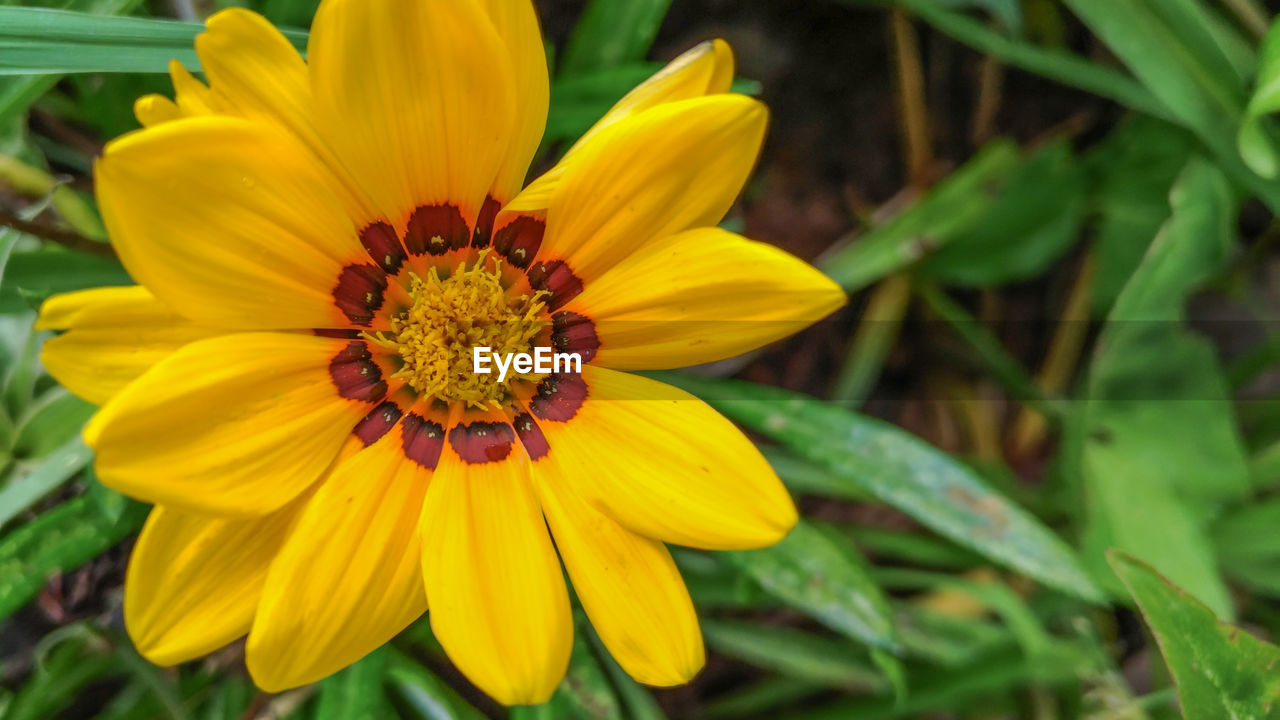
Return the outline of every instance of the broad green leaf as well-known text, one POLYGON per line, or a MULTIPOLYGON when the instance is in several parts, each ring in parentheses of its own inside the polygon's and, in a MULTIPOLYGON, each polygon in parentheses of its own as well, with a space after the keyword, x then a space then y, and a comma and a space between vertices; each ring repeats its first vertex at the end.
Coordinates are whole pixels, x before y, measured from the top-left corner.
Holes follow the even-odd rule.
POLYGON ((13 472, 0 487, 0 528, 80 472, 89 462, 92 457, 92 452, 79 437, 72 437, 62 447, 39 460, 17 463, 13 472))
POLYGON ((1204 526, 1217 505, 1242 497, 1250 488, 1246 457, 1235 421, 1229 390, 1211 344, 1183 327, 1183 308, 1189 295, 1224 265, 1233 236, 1235 203, 1223 174, 1202 161, 1193 161, 1182 174, 1172 198, 1173 213, 1114 305, 1093 360, 1079 432, 1086 503, 1085 546, 1097 578, 1119 591, 1106 570, 1102 552, 1115 546, 1150 562, 1225 616, 1233 614, 1230 597, 1218 574, 1204 526))
POLYGON ((825 256, 819 263, 822 270, 850 293, 861 289, 920 260, 924 256, 944 246, 956 232, 984 216, 992 201, 992 187, 1002 187, 1019 165, 1017 147, 1007 140, 992 143, 908 208, 889 221, 871 230, 847 246, 825 256))
MULTIPOLYGON (((200 69, 193 47, 194 37, 204 30, 203 25, 166 20, 126 17, 106 17, 77 12, 40 8, 0 7, 0 75, 29 75, 95 72, 125 72, 166 73, 170 60, 176 59, 192 70, 200 69)), ((307 33, 285 29, 284 34, 300 49, 305 49, 307 33)))
POLYGON ((1259 52, 1257 72, 1253 93, 1246 107, 1245 115, 1240 127, 1237 139, 1240 153, 1248 166, 1263 177, 1274 178, 1280 175, 1280 151, 1266 121, 1267 116, 1280 111, 1280 23, 1274 23, 1269 31, 1259 52))
POLYGON ((118 261, 54 247, 13 252, 0 282, 0 314, 28 309, 29 304, 23 293, 42 298, 58 293, 103 286, 125 286, 134 284, 118 261))
POLYGON ((1135 116, 1123 122, 1101 143, 1092 150, 1087 160, 1093 197, 1092 257, 1093 261, 1092 305, 1095 316, 1105 316, 1142 259, 1151 242, 1170 214, 1169 196, 1172 186, 1189 159, 1195 140, 1184 130, 1168 123, 1147 117, 1135 116))
POLYGON ((559 72, 564 76, 580 75, 586 72, 615 67, 644 59, 671 4, 671 0, 591 0, 583 12, 560 57, 559 72))
POLYGON ((1078 238, 1084 215, 1086 187, 1083 170, 1071 153, 1070 145, 1065 140, 1052 143, 1037 151, 1010 174, 983 214, 951 232, 945 245, 919 263, 916 271, 946 284, 985 288, 1023 280, 1039 275, 1068 251, 1078 238))
POLYGON ((816 685, 837 689, 880 694, 890 690, 890 684, 858 647, 846 641, 791 628, 740 621, 702 619, 701 626, 708 646, 714 651, 772 671, 816 685))
POLYGON ((431 671, 394 648, 388 648, 389 655, 386 674, 386 680, 396 695, 413 713, 411 717, 422 720, 485 720, 485 715, 468 703, 446 683, 431 671))
POLYGON ((753 578, 767 591, 790 606, 818 620, 835 631, 873 647, 892 649, 896 647, 888 601, 869 575, 866 562, 848 542, 828 529, 801 520, 782 542, 764 549, 726 553, 728 560, 753 578))
POLYGON ((1280 526, 1280 496, 1260 500, 1251 500, 1214 522, 1212 536, 1223 570, 1236 582, 1258 592, 1280 598, 1280 533, 1275 532, 1280 526))
POLYGON ((384 646, 337 673, 323 680, 320 685, 315 720, 380 720, 386 717, 389 711, 383 687, 384 674, 387 670, 389 649, 384 646))
POLYGON ((51 574, 72 570, 95 557, 140 528, 146 513, 145 506, 132 502, 121 518, 107 518, 91 497, 78 497, 44 513, 34 520, 11 531, 0 539, 0 620, 7 617, 35 596, 51 574))
POLYGON ((1109 562, 1136 601, 1153 633, 1176 684, 1185 720, 1264 720, 1280 714, 1280 675, 1275 672, 1280 663, 1280 648, 1259 640, 1247 632, 1218 621, 1212 610, 1166 580, 1151 566, 1125 553, 1113 552, 1108 555, 1109 562))
POLYGON ((549 701, 541 705, 514 708, 511 720, 619 720, 623 718, 622 709, 604 670, 594 656, 592 649, 582 630, 586 621, 579 620, 578 625, 580 629, 575 633, 573 650, 567 674, 549 701))
POLYGON ((994 561, 1062 591, 1091 601, 1101 599, 1100 593, 1081 568, 1071 548, 1033 516, 992 490, 967 466, 903 430, 885 422, 829 406, 815 399, 780 389, 738 381, 712 380, 668 373, 661 378, 695 393, 732 419, 754 431, 782 443, 797 454, 832 471, 860 493, 867 492, 907 514, 934 531, 994 561))

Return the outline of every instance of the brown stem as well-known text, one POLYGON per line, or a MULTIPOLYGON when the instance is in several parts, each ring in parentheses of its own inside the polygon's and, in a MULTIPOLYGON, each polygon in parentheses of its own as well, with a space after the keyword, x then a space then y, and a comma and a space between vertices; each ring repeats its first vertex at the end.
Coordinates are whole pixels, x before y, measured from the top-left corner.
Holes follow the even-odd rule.
POLYGON ((108 258, 117 258, 114 249, 108 244, 91 240, 76 233, 33 221, 25 220, 6 210, 0 209, 0 226, 8 227, 13 229, 65 247, 69 249, 108 258))

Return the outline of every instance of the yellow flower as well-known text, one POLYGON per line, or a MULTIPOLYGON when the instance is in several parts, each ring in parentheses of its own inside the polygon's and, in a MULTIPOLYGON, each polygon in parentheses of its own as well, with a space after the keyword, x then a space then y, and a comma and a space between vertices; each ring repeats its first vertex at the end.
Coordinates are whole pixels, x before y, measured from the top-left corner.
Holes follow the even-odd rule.
POLYGON ((377 648, 425 612, 449 657, 478 687, 505 704, 546 701, 567 668, 573 628, 562 563, 590 620, 615 658, 635 679, 658 686, 686 682, 701 668, 704 652, 693 606, 664 543, 711 549, 757 548, 780 540, 797 519, 788 494, 751 442, 704 403, 681 391, 621 370, 679 367, 729 357, 789 334, 842 305, 843 293, 817 271, 779 250, 714 227, 735 200, 756 160, 768 117, 759 101, 728 93, 733 59, 722 41, 696 47, 628 95, 550 173, 519 191, 545 124, 549 83, 536 16, 525 0, 325 0, 314 23, 306 62, 264 18, 240 9, 218 13, 195 43, 210 85, 173 66, 176 101, 150 95, 136 104, 143 129, 111 142, 96 169, 98 198, 116 250, 139 287, 97 289, 53 298, 42 309, 40 326, 68 331, 46 344, 45 366, 71 390, 103 406, 85 431, 103 483, 156 505, 137 543, 126 578, 125 623, 142 654, 162 665, 197 657, 247 634, 247 664, 258 686, 275 691, 319 680, 377 648), (476 345, 514 353, 547 347, 585 359, 581 372, 477 374, 469 366, 476 345))

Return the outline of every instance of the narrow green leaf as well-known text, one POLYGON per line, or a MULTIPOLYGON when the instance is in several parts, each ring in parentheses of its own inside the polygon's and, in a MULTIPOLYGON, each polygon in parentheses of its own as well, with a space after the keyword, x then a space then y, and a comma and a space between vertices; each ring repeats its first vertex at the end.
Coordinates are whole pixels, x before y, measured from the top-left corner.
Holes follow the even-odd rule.
POLYGON ((991 489, 970 468, 901 429, 884 422, 828 406, 818 400, 784 390, 738 381, 714 380, 667 373, 661 378, 695 393, 734 420, 759 433, 784 444, 800 456, 824 466, 856 488, 894 506, 940 534, 993 560, 1057 589, 1088 600, 1101 600, 1101 595, 1066 544, 1031 515, 991 489))
POLYGON ((60 449, 37 461, 17 464, 15 471, 0 488, 0 528, 80 472, 92 458, 92 452, 79 437, 73 437, 60 449))
MULTIPOLYGON (((71 705, 80 691, 91 683, 124 674, 127 670, 99 637, 83 625, 71 625, 57 632, 69 631, 50 648, 4 714, 4 720, 44 720, 55 717, 65 717, 59 713, 71 705)), ((3 560, 0 560, 0 586, 4 584, 3 560)), ((0 617, 6 614, 0 609, 0 617)), ((46 641, 53 637, 47 634, 46 641)))
MULTIPOLYGON (((193 47, 194 37, 205 29, 201 24, 154 19, 98 15, 54 9, 21 7, 0 7, 0 75, 28 75, 94 72, 124 72, 165 73, 172 58, 193 70, 200 69, 193 47)), ((285 29, 284 34, 300 49, 305 49, 307 33, 285 29)))
POLYGON ((580 17, 560 58, 558 71, 565 76, 577 75, 590 71, 619 66, 644 59, 671 4, 671 0, 591 0, 580 17))
POLYGON ((39 459, 52 452, 77 436, 96 408, 92 405, 60 388, 55 388, 42 394, 28 410, 25 417, 19 421, 14 446, 15 454, 22 458, 39 459))
POLYGON ((392 689, 402 702, 414 713, 413 717, 423 720, 485 720, 485 715, 468 703, 446 683, 431 671, 394 648, 389 648, 386 678, 392 689))
POLYGON ((1111 100, 1137 111, 1165 119, 1174 117, 1159 99, 1131 77, 1068 52, 1043 48, 1022 40, 1011 38, 989 27, 980 20, 946 9, 940 0, 897 0, 898 4, 904 6, 941 32, 994 57, 1027 71, 1111 100))
POLYGON ((376 650, 357 662, 321 682, 315 720, 380 720, 388 715, 387 701, 383 687, 384 675, 387 671, 389 649, 385 646, 376 650))
POLYGON ((1273 24, 1264 40, 1259 53, 1257 72, 1253 93, 1247 105, 1237 138, 1238 147, 1242 157, 1248 166, 1263 177, 1274 178, 1280 175, 1280 151, 1266 121, 1267 116, 1280 111, 1280 22, 1273 24))
POLYGON ((818 265, 824 272, 849 292, 861 289, 918 261, 927 254, 944 246, 958 230, 970 226, 975 219, 983 217, 991 204, 995 189, 1001 187, 1019 165, 1018 149, 1009 141, 997 141, 988 145, 962 167, 951 174, 917 202, 886 223, 873 229, 849 245, 823 257, 818 265))
POLYGON ((612 682, 622 706, 626 711, 626 717, 630 720, 667 720, 666 716, 650 692, 630 677, 611 656, 594 630, 580 625, 578 634, 585 635, 593 648, 599 653, 600 661, 612 682))
POLYGON ((757 581, 764 589, 789 605, 813 617, 839 633, 873 647, 896 649, 888 601, 870 576, 865 562, 847 541, 827 529, 801 520, 781 543, 764 549, 726 553, 730 561, 757 581))
POLYGON ((702 619, 701 624, 705 639, 712 650, 760 667, 819 686, 858 692, 882 693, 889 690, 890 684, 857 646, 845 641, 796 629, 741 621, 702 619))
POLYGON ((119 519, 106 518, 91 497, 77 497, 43 514, 28 524, 18 527, 0 539, 0 619, 7 617, 34 597, 52 574, 69 571, 94 558, 131 533, 139 530, 146 513, 146 507, 133 502, 119 519))
POLYGON ((1218 621, 1213 611, 1166 580, 1149 565, 1125 553, 1112 551, 1107 558, 1137 603, 1158 641, 1161 652, 1175 680, 1185 720, 1259 719, 1274 718, 1280 711, 1280 648, 1259 640, 1247 632, 1218 621))

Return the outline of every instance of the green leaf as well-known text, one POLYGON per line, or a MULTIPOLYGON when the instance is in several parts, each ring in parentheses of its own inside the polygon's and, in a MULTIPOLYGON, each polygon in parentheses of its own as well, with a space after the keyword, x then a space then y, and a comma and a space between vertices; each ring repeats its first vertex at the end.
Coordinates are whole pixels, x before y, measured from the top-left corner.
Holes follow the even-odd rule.
POLYGON ((1280 22, 1273 24, 1266 36, 1259 52, 1257 74, 1253 93, 1247 105, 1237 138, 1240 153, 1248 166, 1263 177, 1274 178, 1280 175, 1280 151, 1266 121, 1267 116, 1280 111, 1280 22))
POLYGON ((54 247, 46 247, 33 250, 15 251, 11 256, 0 284, 0 313, 8 313, 27 309, 28 305, 21 291, 44 297, 53 294, 100 286, 127 286, 135 284, 118 261, 54 247))
POLYGON ((1212 536, 1223 570, 1239 584, 1272 597, 1280 597, 1280 534, 1274 531, 1280 527, 1280 496, 1261 500, 1252 500, 1228 513, 1214 523, 1212 536))
POLYGON ((825 273, 849 292, 857 291, 916 262, 929 253, 942 247, 961 229, 973 226, 974 221, 985 216, 997 188, 1013 174, 1019 163, 1018 150, 1013 143, 1001 140, 989 144, 973 158, 932 189, 929 193, 888 222, 871 230, 848 246, 829 254, 820 261, 819 266, 825 273))
POLYGON ((50 575, 71 570, 94 558, 141 527, 146 514, 146 507, 136 503, 129 504, 129 510, 117 519, 108 518, 97 506, 96 501, 88 497, 78 497, 48 511, 29 523, 12 530, 0 540, 0 620, 6 618, 37 594, 50 575))
POLYGON ((579 75, 585 72, 614 67, 641 60, 646 56, 672 0, 592 0, 583 12, 562 53, 559 63, 559 72, 565 76, 579 75))
MULTIPOLYGON (((42 720, 55 717, 66 717, 59 713, 72 704, 80 692, 91 683, 123 674, 128 670, 98 635, 82 623, 59 629, 60 635, 46 635, 43 642, 54 642, 5 713, 4 720, 42 720)), ((0 589, 4 583, 3 560, 0 560, 0 589)), ((6 614, 0 610, 0 617, 6 614)))
MULTIPOLYGON (((199 70, 199 64, 193 46, 195 36, 205 30, 203 24, 144 18, 96 16, 86 13, 40 8, 0 7, 0 75, 25 75, 106 72, 166 73, 170 60, 177 59, 190 70, 199 70)), ((295 30, 283 30, 284 34, 301 50, 305 49, 307 33, 295 30)))
MULTIPOLYGON (((945 0, 896 0, 897 4, 907 8, 941 32, 984 53, 1027 71, 1114 101, 1134 110, 1165 119, 1172 119, 1173 115, 1152 93, 1131 77, 1068 52, 1040 47, 1031 43, 1009 37, 989 27, 984 22, 947 9, 945 0)), ((858 5, 861 0, 845 0, 858 5)))
POLYGON ((992 198, 982 215, 954 230, 942 248, 920 261, 916 271, 946 284, 985 288, 1028 279, 1042 273, 1067 252, 1078 238, 1084 217, 1086 190, 1085 175, 1073 156, 1068 141, 1062 140, 1047 145, 1025 160, 1005 181, 999 194, 992 198))
POLYGON ((1246 110, 1245 72, 1257 62, 1251 57, 1241 57, 1245 43, 1216 13, 1199 0, 1064 0, 1067 6, 1099 37, 1159 100, 1176 123, 1193 132, 1212 153, 1216 163, 1235 181, 1260 197, 1274 213, 1280 210, 1280 183, 1271 182, 1252 171, 1241 158, 1237 138, 1246 110))
POLYGON ((1019 0, 939 0, 938 4, 943 7, 963 9, 971 7, 983 9, 1000 22, 1004 29, 1016 35, 1021 33, 1022 27, 1022 11, 1019 0))
POLYGON ((383 677, 388 665, 388 650, 385 646, 374 651, 357 662, 321 681, 315 720, 380 720, 387 717, 388 710, 386 698, 383 688, 383 677))
POLYGON ((1092 251, 1094 269, 1092 283, 1092 307, 1096 315, 1103 316, 1108 312, 1125 284, 1140 264, 1147 249, 1170 213, 1169 197, 1172 186, 1190 158, 1195 141, 1188 132, 1168 123, 1143 116, 1135 116, 1125 121, 1091 152, 1087 161, 1090 174, 1094 219, 1092 251))
POLYGON ((865 562, 848 542, 828 529, 801 520, 782 542, 764 549, 726 553, 728 560, 756 580, 765 590, 792 607, 818 620, 835 631, 873 647, 892 649, 898 647, 893 635, 889 603, 870 576, 865 562))
POLYGON ((27 410, 26 417, 19 421, 14 446, 15 454, 21 458, 39 459, 59 448, 78 436, 82 428, 96 408, 92 405, 60 388, 55 388, 46 392, 27 410))
POLYGON ((877 694, 889 691, 890 684, 857 647, 848 642, 795 629, 741 621, 702 619, 701 626, 705 639, 712 650, 760 667, 822 687, 877 694))
POLYGON ((1259 719, 1272 718, 1280 711, 1280 676, 1274 671, 1280 663, 1280 648, 1259 640, 1247 632, 1218 621, 1213 611, 1166 580, 1149 565, 1127 554, 1113 551, 1107 555, 1110 564, 1136 601, 1153 633, 1176 684, 1185 720, 1259 719))
POLYGON ((60 449, 37 461, 18 464, 6 483, 0 487, 0 528, 80 472, 89 462, 93 454, 80 437, 73 437, 60 449))
MULTIPOLYGON (((1087 511, 1085 545, 1097 579, 1109 581, 1102 552, 1115 546, 1153 563, 1224 616, 1231 616, 1231 599, 1218 574, 1204 527, 1216 506, 1242 497, 1250 488, 1247 458, 1235 421, 1230 391, 1211 343, 1185 329, 1182 318, 1187 297, 1223 266, 1234 235, 1235 202, 1221 172, 1201 160, 1192 162, 1182 174, 1172 198, 1173 213, 1117 301, 1102 333, 1090 372, 1087 402, 1080 405, 1079 433, 1087 511)), ((1114 593, 1121 589, 1110 581, 1114 593)))
POLYGON ((414 713, 413 717, 425 720, 485 720, 485 715, 468 703, 446 683, 431 671, 394 648, 388 648, 387 682, 402 702, 414 713))
POLYGON ((549 701, 541 705, 514 708, 511 720, 619 720, 623 717, 621 707, 604 670, 596 659, 583 631, 586 622, 580 620, 577 624, 580 629, 575 633, 573 650, 567 674, 549 701))
POLYGON ((1101 594, 1080 567, 1072 550, 1033 516, 994 491, 967 466, 903 430, 885 422, 829 406, 815 399, 780 389, 738 381, 714 380, 666 373, 661 378, 697 394, 726 415, 754 431, 782 443, 802 457, 829 469, 859 493, 868 492, 956 543, 972 549, 995 562, 1072 595, 1096 602, 1101 594))

